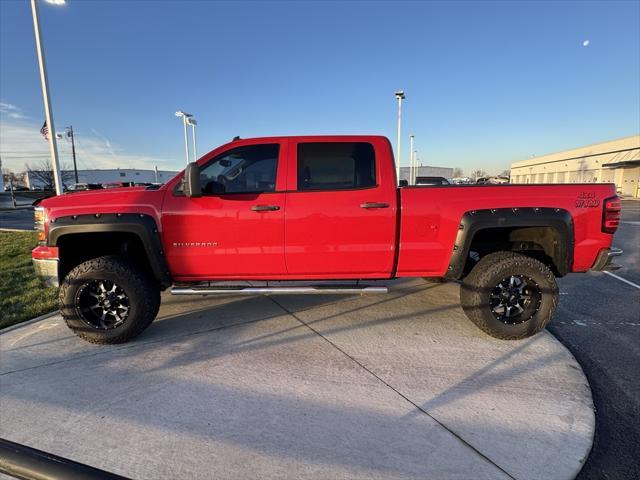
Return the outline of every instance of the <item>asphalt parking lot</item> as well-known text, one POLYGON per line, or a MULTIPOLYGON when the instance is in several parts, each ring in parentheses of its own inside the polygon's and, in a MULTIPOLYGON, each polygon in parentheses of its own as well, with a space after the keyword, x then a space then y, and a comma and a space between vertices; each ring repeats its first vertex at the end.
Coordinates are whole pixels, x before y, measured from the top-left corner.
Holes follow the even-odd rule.
MULTIPOLYGON (((561 296, 558 313, 548 329, 573 353, 588 377, 596 409, 596 433, 593 449, 578 479, 640 479, 640 289, 604 273, 589 273, 582 275, 570 275, 559 281, 561 296)), ((616 262, 624 266, 614 274, 640 286, 640 201, 623 201, 622 223, 614 238, 614 245, 624 250, 624 255, 616 262)))
POLYGON ((16 203, 19 208, 13 209, 13 204, 10 193, 0 192, 0 228, 24 230, 33 230, 33 209, 30 207, 34 200, 33 198, 26 197, 16 193, 16 203))

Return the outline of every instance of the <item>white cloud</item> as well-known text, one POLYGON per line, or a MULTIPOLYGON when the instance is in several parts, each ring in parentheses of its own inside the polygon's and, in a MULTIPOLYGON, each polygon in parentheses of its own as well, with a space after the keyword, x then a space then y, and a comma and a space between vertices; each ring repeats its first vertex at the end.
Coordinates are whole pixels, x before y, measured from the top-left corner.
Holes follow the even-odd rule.
MULTIPOLYGON (((95 129, 91 129, 91 134, 87 131, 83 133, 76 133, 76 155, 79 169, 139 168, 144 169, 152 169, 156 164, 160 170, 177 170, 181 168, 177 161, 145 155, 126 153, 122 148, 99 135, 95 129)), ((0 119, 0 154, 3 168, 7 168, 17 172, 23 171, 27 163, 36 164, 49 158, 49 151, 48 144, 40 133, 40 125, 35 124, 10 117, 12 120, 4 118, 0 119)), ((62 168, 66 168, 72 165, 71 144, 66 139, 62 139, 57 141, 62 168)))
POLYGON ((12 104, 5 102, 0 102, 0 114, 8 117, 15 120, 19 120, 27 118, 23 113, 20 108, 12 104))

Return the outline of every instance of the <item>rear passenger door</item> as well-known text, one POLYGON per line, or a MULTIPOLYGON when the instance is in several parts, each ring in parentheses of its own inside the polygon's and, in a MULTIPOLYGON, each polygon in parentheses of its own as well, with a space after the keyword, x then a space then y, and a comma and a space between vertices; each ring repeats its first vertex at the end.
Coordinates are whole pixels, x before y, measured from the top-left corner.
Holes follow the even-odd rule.
POLYGON ((352 141, 328 141, 321 138, 292 140, 290 147, 285 222, 285 259, 288 276, 303 278, 381 278, 389 276, 393 267, 395 248, 396 208, 396 188, 393 178, 382 178, 380 158, 384 150, 384 142, 366 141, 357 138, 352 141))

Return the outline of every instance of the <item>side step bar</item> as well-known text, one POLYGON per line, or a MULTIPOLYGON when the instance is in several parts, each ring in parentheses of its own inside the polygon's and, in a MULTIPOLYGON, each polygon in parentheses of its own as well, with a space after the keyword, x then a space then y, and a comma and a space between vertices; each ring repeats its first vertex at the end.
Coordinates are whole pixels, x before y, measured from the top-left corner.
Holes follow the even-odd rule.
POLYGON ((298 287, 292 286, 280 287, 173 287, 170 292, 174 295, 201 295, 224 294, 249 295, 297 294, 373 294, 388 293, 388 288, 385 286, 303 286, 298 287))

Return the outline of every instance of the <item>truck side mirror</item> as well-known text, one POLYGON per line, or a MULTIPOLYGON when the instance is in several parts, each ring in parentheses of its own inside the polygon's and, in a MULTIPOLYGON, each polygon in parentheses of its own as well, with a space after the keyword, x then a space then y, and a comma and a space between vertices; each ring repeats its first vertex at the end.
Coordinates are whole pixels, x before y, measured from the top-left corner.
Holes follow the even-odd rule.
POLYGON ((198 164, 196 162, 192 162, 187 165, 185 170, 184 179, 184 192, 187 197, 202 197, 202 192, 200 178, 200 173, 198 164))

